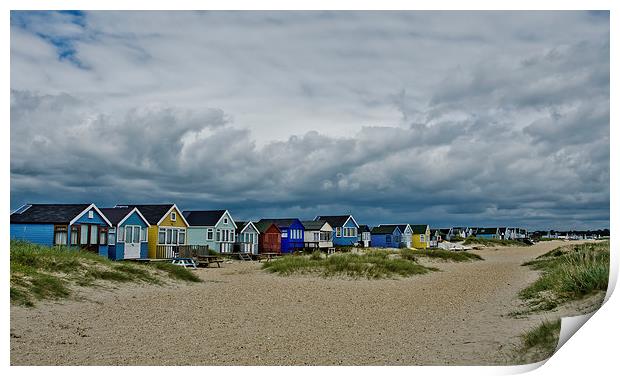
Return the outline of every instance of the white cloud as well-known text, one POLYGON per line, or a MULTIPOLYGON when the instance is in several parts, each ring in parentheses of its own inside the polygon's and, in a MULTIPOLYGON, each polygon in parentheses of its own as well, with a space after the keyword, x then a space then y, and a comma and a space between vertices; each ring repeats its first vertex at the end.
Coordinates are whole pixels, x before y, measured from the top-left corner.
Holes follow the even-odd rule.
POLYGON ((174 200, 193 207, 226 205, 246 216, 286 213, 310 217, 317 212, 352 209, 366 221, 417 219, 439 224, 508 222, 541 226, 564 223, 587 226, 609 223, 609 19, 582 12, 362 12, 350 13, 223 12, 89 12, 85 16, 13 12, 11 34, 11 154, 12 206, 35 200, 99 199, 106 202, 134 200, 174 200), (42 183, 55 187, 52 192, 41 192, 42 183))

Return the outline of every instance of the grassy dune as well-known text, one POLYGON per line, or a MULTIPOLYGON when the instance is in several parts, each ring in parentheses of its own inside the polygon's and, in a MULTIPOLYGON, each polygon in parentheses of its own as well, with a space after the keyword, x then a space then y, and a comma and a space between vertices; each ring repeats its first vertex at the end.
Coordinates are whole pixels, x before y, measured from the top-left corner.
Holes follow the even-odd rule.
POLYGON ((540 325, 525 333, 521 337, 521 343, 516 353, 516 357, 521 364, 531 363, 541 361, 552 356, 557 346, 561 327, 561 321, 558 319, 553 321, 543 321, 540 325))
POLYGON ((422 266, 414 260, 397 257, 391 257, 391 253, 384 251, 370 251, 364 254, 356 254, 350 253, 336 254, 326 257, 318 253, 314 253, 310 256, 284 256, 264 264, 262 268, 269 272, 282 275, 303 274, 316 274, 324 277, 343 276, 354 278, 364 278, 371 279, 388 278, 396 276, 406 277, 418 274, 424 274, 438 269, 422 266))
POLYGON ((158 263, 142 265, 111 261, 106 258, 91 253, 63 247, 47 247, 25 242, 11 241, 10 246, 10 293, 11 303, 29 306, 33 306, 37 300, 46 299, 56 299, 71 296, 72 286, 93 286, 102 281, 121 282, 139 282, 157 284, 162 283, 166 278, 196 282, 201 280, 186 268, 166 263, 158 263))
POLYGON ((520 297, 526 301, 533 309, 540 310, 552 309, 564 302, 580 299, 590 294, 601 291, 606 291, 608 285, 610 256, 609 251, 609 242, 589 243, 559 247, 523 265, 542 271, 541 276, 531 285, 520 292, 520 297))
POLYGON ((530 245, 516 240, 489 239, 476 238, 472 236, 465 239, 465 241, 461 244, 466 245, 474 245, 479 244, 477 245, 492 246, 514 246, 519 247, 528 246, 530 245))
POLYGON ((466 262, 479 260, 483 260, 483 258, 476 254, 464 251, 452 251, 437 249, 425 250, 421 250, 405 249, 400 251, 401 257, 406 259, 410 259, 415 261, 417 257, 424 257, 436 259, 445 261, 462 262, 466 262))

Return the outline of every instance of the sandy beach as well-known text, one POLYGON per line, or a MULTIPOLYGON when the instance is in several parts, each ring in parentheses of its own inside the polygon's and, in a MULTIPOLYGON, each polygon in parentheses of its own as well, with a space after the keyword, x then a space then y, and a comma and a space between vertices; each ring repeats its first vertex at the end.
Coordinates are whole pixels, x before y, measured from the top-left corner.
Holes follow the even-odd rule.
POLYGON ((258 262, 232 262, 217 268, 202 269, 195 272, 206 282, 195 284, 181 283, 167 286, 121 285, 115 289, 82 290, 83 300, 39 303, 35 308, 11 307, 11 365, 432 365, 481 365, 510 363, 513 350, 523 332, 539 324, 543 317, 552 318, 594 308, 574 305, 559 311, 519 318, 508 315, 522 307, 517 293, 536 279, 538 273, 519 265, 566 242, 540 242, 532 247, 492 248, 475 251, 486 260, 467 263, 432 262, 442 271, 400 279, 378 280, 346 280, 304 276, 282 277, 263 272, 258 262))

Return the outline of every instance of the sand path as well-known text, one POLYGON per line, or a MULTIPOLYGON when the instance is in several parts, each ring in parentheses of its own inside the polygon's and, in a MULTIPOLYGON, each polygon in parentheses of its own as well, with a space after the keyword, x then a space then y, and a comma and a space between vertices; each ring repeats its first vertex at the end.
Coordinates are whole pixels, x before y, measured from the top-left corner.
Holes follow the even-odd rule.
POLYGON ((207 282, 193 285, 151 286, 125 286, 112 291, 89 291, 86 300, 39 304, 35 309, 11 307, 11 365, 335 365, 505 364, 509 360, 520 333, 540 323, 540 317, 514 318, 507 315, 519 307, 518 291, 535 280, 537 274, 520 264, 558 246, 561 242, 540 242, 533 247, 476 250, 486 260, 469 263, 435 263, 442 271, 405 279, 376 281, 329 279, 314 277, 279 277, 261 271, 258 263, 239 262, 196 272, 207 282))

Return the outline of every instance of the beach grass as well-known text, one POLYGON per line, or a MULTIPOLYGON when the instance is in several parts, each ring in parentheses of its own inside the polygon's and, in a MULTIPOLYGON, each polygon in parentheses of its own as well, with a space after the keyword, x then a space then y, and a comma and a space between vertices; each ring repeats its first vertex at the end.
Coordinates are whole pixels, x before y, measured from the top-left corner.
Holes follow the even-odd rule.
POLYGON ((479 244, 477 245, 492 246, 518 246, 516 247, 531 246, 529 244, 515 240, 491 239, 486 239, 478 238, 471 236, 466 238, 462 244, 465 245, 474 245, 479 244))
POLYGON ((10 295, 11 303, 28 306, 34 306, 37 300, 46 299, 57 299, 71 296, 72 286, 95 286, 99 281, 121 282, 139 282, 157 284, 163 283, 162 274, 170 278, 194 282, 199 281, 199 277, 182 267, 166 263, 159 263, 140 265, 135 265, 124 262, 115 262, 92 253, 65 247, 48 247, 21 241, 10 241, 10 295))
POLYGON ((170 278, 180 280, 192 282, 199 282, 202 280, 189 270, 183 267, 169 263, 158 262, 160 263, 154 263, 153 267, 159 270, 166 272, 170 278))
POLYGON ((415 261, 417 260, 417 257, 425 257, 444 261, 461 262, 466 262, 479 260, 483 260, 483 258, 477 254, 465 251, 451 251, 439 249, 416 250, 410 249, 404 249, 400 251, 401 258, 408 259, 415 261))
POLYGON ((521 342, 519 347, 516 352, 517 357, 520 363, 531 363, 541 361, 552 356, 557 346, 561 327, 561 323, 560 318, 552 321, 545 320, 538 326, 526 332, 521 335, 521 342))
POLYGON ((532 284, 521 291, 519 296, 533 308, 537 310, 550 310, 567 301, 577 300, 596 292, 606 291, 608 285, 610 264, 609 241, 604 242, 590 243, 575 245, 561 246, 522 265, 541 271, 540 277, 532 284))
POLYGON ((379 279, 383 278, 406 277, 418 274, 424 274, 438 269, 423 266, 414 261, 398 257, 391 257, 391 253, 386 251, 372 250, 363 254, 345 253, 335 254, 328 257, 306 256, 284 256, 263 264, 263 270, 285 276, 296 274, 314 274, 326 277, 342 276, 352 278, 379 279))

